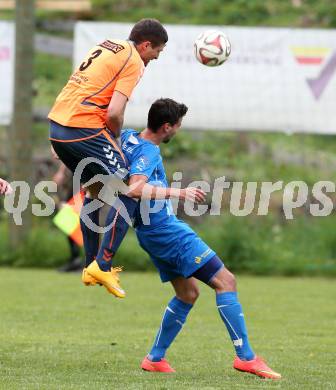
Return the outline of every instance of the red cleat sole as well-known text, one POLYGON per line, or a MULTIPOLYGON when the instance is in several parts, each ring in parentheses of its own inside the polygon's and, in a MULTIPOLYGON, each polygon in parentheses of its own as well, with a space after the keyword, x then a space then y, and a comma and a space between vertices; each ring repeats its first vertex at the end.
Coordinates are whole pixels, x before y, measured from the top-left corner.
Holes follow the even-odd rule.
POLYGON ((146 356, 142 361, 141 366, 142 370, 149 372, 159 372, 170 373, 174 373, 175 371, 164 358, 162 360, 158 362, 154 362, 150 361, 146 356))
POLYGON ((281 375, 277 373, 267 366, 266 364, 260 357, 256 356, 256 358, 250 361, 243 361, 236 357, 234 363, 233 368, 238 371, 252 374, 264 379, 268 379, 277 380, 281 379, 281 375))

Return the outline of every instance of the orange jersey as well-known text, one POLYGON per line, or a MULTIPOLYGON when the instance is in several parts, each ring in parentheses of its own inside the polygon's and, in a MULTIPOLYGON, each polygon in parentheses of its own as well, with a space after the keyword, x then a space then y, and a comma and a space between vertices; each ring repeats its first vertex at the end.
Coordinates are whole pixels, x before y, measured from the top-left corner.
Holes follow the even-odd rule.
POLYGON ((54 105, 49 114, 48 118, 64 126, 84 128, 101 128, 105 127, 107 109, 111 100, 114 91, 118 91, 129 98, 133 90, 142 76, 144 69, 144 64, 139 54, 135 48, 132 42, 122 40, 106 41, 94 47, 72 75, 66 85, 58 96, 54 105))

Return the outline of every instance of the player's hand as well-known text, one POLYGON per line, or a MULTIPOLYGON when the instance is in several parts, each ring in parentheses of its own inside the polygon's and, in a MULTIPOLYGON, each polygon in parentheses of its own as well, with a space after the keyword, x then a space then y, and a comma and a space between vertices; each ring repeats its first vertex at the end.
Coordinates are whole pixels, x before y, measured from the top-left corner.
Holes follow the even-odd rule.
POLYGON ((13 191, 13 190, 9 183, 6 181, 0 178, 0 194, 3 195, 8 195, 12 193, 13 191))
POLYGON ((182 189, 181 192, 181 198, 192 202, 200 203, 205 201, 206 197, 206 193, 202 190, 200 188, 194 187, 187 187, 189 188, 182 189))

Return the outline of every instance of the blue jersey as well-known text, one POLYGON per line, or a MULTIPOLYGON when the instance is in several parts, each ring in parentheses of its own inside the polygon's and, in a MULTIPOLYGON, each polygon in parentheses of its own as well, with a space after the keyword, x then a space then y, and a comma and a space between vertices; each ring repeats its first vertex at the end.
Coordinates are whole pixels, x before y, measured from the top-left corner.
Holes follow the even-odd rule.
MULTIPOLYGON (((129 176, 136 175, 143 175, 148 177, 148 183, 155 186, 164 187, 168 187, 168 184, 165 171, 163 164, 159 146, 152 143, 139 137, 140 133, 132 129, 122 130, 121 137, 122 149, 130 165, 129 176)), ((149 200, 141 202, 136 218, 136 225, 138 229, 149 227, 161 226, 173 222, 177 219, 173 211, 172 205, 170 200, 149 200)))
MULTIPOLYGON (((211 259, 215 254, 187 224, 176 218, 172 210, 172 206, 170 200, 142 201, 138 209, 135 222, 137 238, 141 246, 150 256, 160 275, 163 282, 175 279, 180 276, 189 277, 211 259)), ((128 128, 121 133, 122 149, 130 165, 129 175, 146 175, 149 184, 162 187, 168 187, 166 176, 159 147, 149 141, 140 138, 138 132, 128 128)))

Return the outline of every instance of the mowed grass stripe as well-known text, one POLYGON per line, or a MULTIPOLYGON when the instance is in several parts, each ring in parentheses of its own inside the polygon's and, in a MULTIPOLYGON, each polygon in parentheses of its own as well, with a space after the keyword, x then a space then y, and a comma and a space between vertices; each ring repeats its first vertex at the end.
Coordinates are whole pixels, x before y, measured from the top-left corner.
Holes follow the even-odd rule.
POLYGON ((122 273, 122 283, 127 292, 127 297, 123 300, 116 299, 99 287, 85 287, 81 285, 79 274, 59 274, 53 271, 0 269, 0 292, 1 296, 0 315, 0 389, 217 389, 221 388, 238 389, 280 388, 285 389, 334 389, 336 381, 335 367, 336 363, 335 331, 336 327, 335 301, 336 289, 335 280, 315 278, 238 277, 239 295, 243 305, 251 342, 255 350, 266 359, 273 368, 282 373, 284 379, 280 382, 267 381, 232 370, 233 348, 216 309, 214 293, 205 286, 201 286, 201 296, 192 311, 183 330, 166 356, 177 372, 173 375, 152 374, 140 371, 139 365, 152 343, 166 305, 173 294, 170 285, 161 285, 158 275, 150 273, 122 273))

